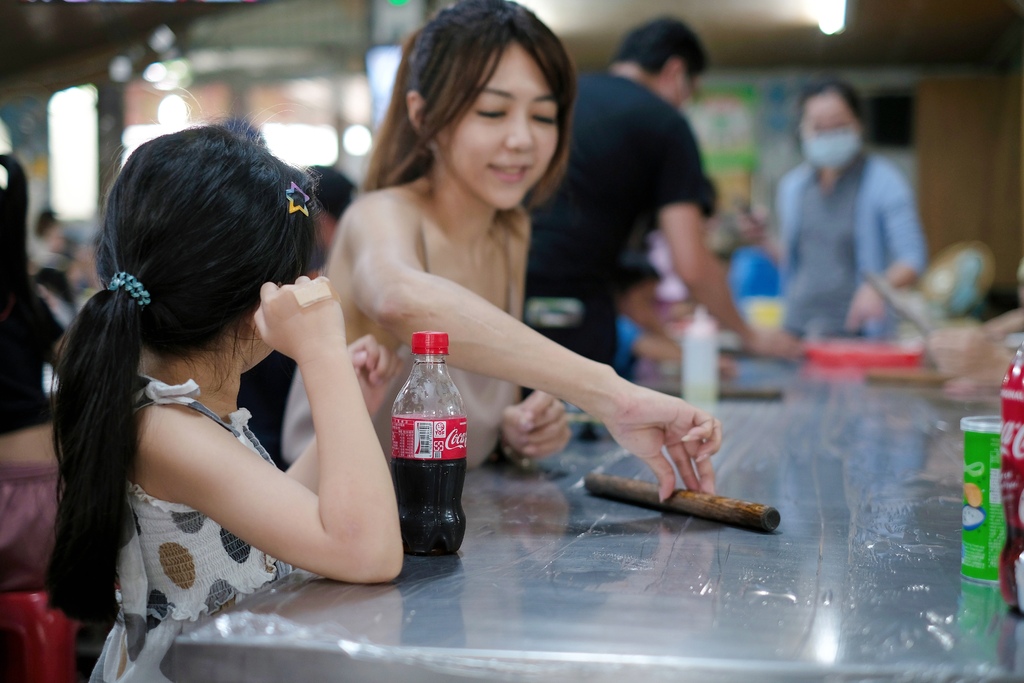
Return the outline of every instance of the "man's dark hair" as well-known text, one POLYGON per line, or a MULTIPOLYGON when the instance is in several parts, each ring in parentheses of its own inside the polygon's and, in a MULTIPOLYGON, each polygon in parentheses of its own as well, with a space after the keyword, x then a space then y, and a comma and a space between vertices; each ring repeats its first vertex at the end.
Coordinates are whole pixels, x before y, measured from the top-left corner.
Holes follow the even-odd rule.
POLYGON ((840 96, 860 123, 864 123, 864 111, 861 98, 857 91, 849 82, 834 76, 817 78, 803 87, 799 101, 801 113, 808 99, 829 92, 833 92, 840 96))
POLYGON ((707 68, 707 54, 698 36, 684 23, 674 18, 662 17, 649 22, 634 29, 624 38, 613 61, 636 63, 649 73, 658 73, 671 57, 680 57, 685 61, 687 73, 692 77, 700 74, 707 68))

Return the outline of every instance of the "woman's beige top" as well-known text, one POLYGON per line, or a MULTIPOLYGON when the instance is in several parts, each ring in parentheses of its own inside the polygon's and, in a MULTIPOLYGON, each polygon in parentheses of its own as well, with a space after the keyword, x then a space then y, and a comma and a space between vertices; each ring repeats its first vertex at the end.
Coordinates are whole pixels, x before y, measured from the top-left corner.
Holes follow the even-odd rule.
MULTIPOLYGON (((499 439, 504 409, 518 401, 518 387, 512 383, 449 366, 449 372, 463 399, 467 415, 467 466, 472 467, 479 465, 495 448, 499 439)), ((301 374, 297 372, 289 394, 282 431, 282 455, 287 462, 294 462, 308 445, 314 436, 311 413, 301 374)), ((373 418, 375 429, 385 454, 391 453, 391 408, 398 393, 408 378, 414 361, 407 341, 395 352, 402 366, 393 379, 381 407, 373 418)), ((516 291, 513 281, 508 246, 506 242, 506 271, 508 278, 505 312, 520 320, 522 315, 522 295, 516 291)), ((431 272, 425 237, 421 230, 420 237, 425 271, 431 272)))

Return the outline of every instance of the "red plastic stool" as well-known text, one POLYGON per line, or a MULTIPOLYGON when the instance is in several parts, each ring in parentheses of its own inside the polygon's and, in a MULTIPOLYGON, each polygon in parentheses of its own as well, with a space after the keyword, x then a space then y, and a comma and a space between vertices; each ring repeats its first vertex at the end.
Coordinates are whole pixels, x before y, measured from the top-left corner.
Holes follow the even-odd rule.
POLYGON ((0 673, 0 680, 16 683, 75 683, 77 679, 75 640, 79 624, 66 617, 62 611, 49 608, 47 594, 41 591, 0 593, 0 631, 6 639, 13 637, 21 647, 7 647, 9 656, 0 673))

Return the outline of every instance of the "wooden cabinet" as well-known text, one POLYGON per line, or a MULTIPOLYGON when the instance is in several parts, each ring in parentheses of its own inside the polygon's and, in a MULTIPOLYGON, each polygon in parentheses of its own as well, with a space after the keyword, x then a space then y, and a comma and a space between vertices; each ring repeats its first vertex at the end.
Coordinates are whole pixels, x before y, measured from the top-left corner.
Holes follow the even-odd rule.
POLYGON ((1021 75, 1009 76, 972 76, 923 79, 918 85, 915 107, 915 144, 917 152, 918 196, 921 216, 932 256, 953 242, 977 239, 989 244, 996 256, 995 288, 1016 288, 1016 268, 1024 252, 1024 218, 1022 214, 1021 75))

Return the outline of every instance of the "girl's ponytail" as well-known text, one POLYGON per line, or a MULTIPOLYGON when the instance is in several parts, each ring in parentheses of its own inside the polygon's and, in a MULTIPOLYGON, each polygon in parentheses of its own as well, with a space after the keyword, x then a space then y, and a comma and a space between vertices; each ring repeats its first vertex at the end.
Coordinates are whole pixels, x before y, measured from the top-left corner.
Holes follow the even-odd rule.
POLYGON ((47 586, 52 604, 79 620, 110 620, 118 613, 115 598, 116 567, 122 523, 127 512, 126 486, 129 468, 137 448, 137 432, 134 414, 135 393, 142 385, 137 373, 141 352, 141 316, 148 314, 126 292, 104 290, 89 299, 69 329, 56 368, 57 383, 54 406, 54 435, 61 482, 74 481, 77 485, 60 489, 56 531, 57 540, 48 573, 47 586))

